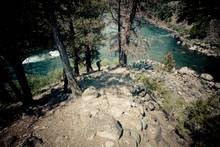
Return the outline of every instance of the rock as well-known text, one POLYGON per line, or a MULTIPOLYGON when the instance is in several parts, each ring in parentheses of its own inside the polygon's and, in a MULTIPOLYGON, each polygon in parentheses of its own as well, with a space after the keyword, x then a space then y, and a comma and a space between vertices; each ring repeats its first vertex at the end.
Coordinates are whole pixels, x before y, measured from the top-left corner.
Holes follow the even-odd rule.
POLYGON ((145 96, 147 91, 145 85, 143 84, 137 84, 139 85, 135 85, 131 92, 133 96, 137 96, 141 94, 141 96, 145 96))
POLYGON ((161 127, 158 125, 149 125, 147 131, 147 135, 149 138, 150 139, 156 141, 158 144, 160 142, 161 138, 161 127))
POLYGON ((143 129, 147 129, 148 126, 146 117, 142 119, 142 125, 143 129))
POLYGON ((180 45, 181 45, 182 42, 181 41, 177 41, 177 44, 180 45))
POLYGON ((140 131, 144 128, 143 127, 141 119, 140 122, 139 120, 136 126, 136 128, 139 132, 140 131))
POLYGON ((151 96, 148 94, 146 94, 145 97, 144 97, 146 102, 149 102, 147 101, 151 100, 151 96))
POLYGON ((149 111, 153 111, 155 108, 155 107, 154 103, 150 102, 147 104, 147 108, 149 111))
POLYGON ((141 136, 139 134, 136 130, 132 129, 133 130, 130 130, 131 135, 134 140, 135 140, 137 144, 140 144, 141 140, 141 136))
POLYGON ((121 124, 113 118, 110 118, 106 123, 105 121, 103 125, 100 124, 100 126, 98 126, 97 134, 99 137, 106 138, 112 140, 119 140, 122 135, 123 131, 121 124))
POLYGON ((213 81, 213 78, 210 74, 204 73, 200 75, 201 78, 208 81, 213 81))
POLYGON ((32 146, 37 147, 42 146, 43 142, 43 139, 39 138, 35 136, 30 136, 32 137, 27 138, 24 142, 22 146, 25 147, 34 147, 32 146))
POLYGON ((144 90, 140 92, 139 95, 139 96, 143 97, 147 94, 146 90, 144 90))
POLYGON ((14 144, 19 138, 15 136, 7 136, 4 141, 4 145, 2 145, 7 147, 8 146, 13 146, 14 144))
POLYGON ((198 46, 194 46, 196 45, 192 46, 188 49, 193 50, 199 49, 198 48, 198 46))
POLYGON ((220 83, 215 83, 215 88, 220 89, 220 83))
POLYGON ((105 143, 105 147, 110 147, 114 146, 114 142, 108 141, 106 142, 105 143))
POLYGON ((83 92, 82 97, 83 100, 89 100, 90 99, 99 97, 99 94, 96 88, 92 86, 88 88, 83 92))
POLYGON ((195 71, 187 67, 183 67, 179 69, 178 73, 183 74, 192 75, 196 75, 195 71))

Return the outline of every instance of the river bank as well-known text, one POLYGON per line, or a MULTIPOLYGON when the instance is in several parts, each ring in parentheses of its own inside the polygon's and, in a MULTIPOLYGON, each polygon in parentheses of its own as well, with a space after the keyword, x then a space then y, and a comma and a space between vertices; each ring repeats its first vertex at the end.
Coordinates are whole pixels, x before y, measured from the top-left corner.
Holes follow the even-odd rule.
POLYGON ((196 39, 191 39, 191 40, 186 37, 188 36, 182 33, 177 31, 169 26, 167 22, 162 21, 150 14, 145 12, 141 12, 143 13, 138 14, 143 17, 150 23, 158 27, 159 28, 163 29, 170 32, 172 35, 172 37, 176 39, 178 44, 179 44, 186 47, 188 49, 192 51, 196 51, 197 52, 208 56, 219 57, 220 57, 220 52, 219 52, 217 47, 213 46, 210 45, 205 43, 200 40, 196 39))

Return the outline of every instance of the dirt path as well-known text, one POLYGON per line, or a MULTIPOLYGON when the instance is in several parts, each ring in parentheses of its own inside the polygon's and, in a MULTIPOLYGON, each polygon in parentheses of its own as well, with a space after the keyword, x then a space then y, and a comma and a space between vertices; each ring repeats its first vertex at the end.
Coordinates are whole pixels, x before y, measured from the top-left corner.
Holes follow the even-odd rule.
POLYGON ((173 147, 184 146, 177 142, 179 141, 178 137, 174 132, 174 128, 168 121, 160 110, 152 108, 155 104, 149 98, 142 95, 143 99, 147 99, 145 105, 136 103, 134 99, 135 99, 131 92, 134 88, 136 84, 130 76, 129 71, 124 68, 117 68, 113 70, 98 72, 84 77, 84 80, 80 83, 84 91, 82 98, 75 101, 71 101, 67 103, 61 108, 47 113, 52 113, 47 117, 42 119, 34 124, 32 136, 26 140, 26 144, 34 142, 35 145, 49 147, 55 146, 59 147, 63 146, 86 147, 129 147, 139 146, 142 147, 151 146, 164 147, 169 146, 173 147))

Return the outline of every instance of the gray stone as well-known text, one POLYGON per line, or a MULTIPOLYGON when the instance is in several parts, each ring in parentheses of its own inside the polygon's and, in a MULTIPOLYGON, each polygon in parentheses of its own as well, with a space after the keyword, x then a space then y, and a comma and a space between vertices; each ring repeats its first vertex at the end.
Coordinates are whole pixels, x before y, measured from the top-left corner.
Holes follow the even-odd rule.
POLYGON ((187 67, 183 67, 179 69, 178 73, 182 74, 191 75, 196 75, 195 71, 187 67))
POLYGON ((141 94, 142 96, 145 96, 146 93, 147 91, 146 88, 144 84, 139 84, 134 86, 130 93, 131 92, 133 96, 136 96, 141 94), (142 94, 141 93, 142 93, 142 94))
POLYGON ((139 123, 136 124, 136 128, 139 132, 140 131, 143 129, 143 125, 141 120, 137 122, 139 123))
POLYGON ((210 74, 204 73, 200 75, 201 78, 208 81, 213 81, 213 78, 210 74))
POLYGON ((145 129, 146 130, 148 126, 146 117, 142 119, 142 125, 143 129, 145 129))
POLYGON ((153 111, 155 108, 155 106, 153 102, 149 102, 147 106, 147 108, 148 110, 153 111))
POLYGON ((220 83, 215 83, 215 88, 220 89, 220 83))
POLYGON ((137 144, 140 144, 141 140, 141 137, 137 131, 132 129, 133 130, 130 130, 131 135, 134 140, 135 140, 137 144))
POLYGON ((110 147, 114 146, 114 142, 110 141, 106 141, 108 142, 105 142, 105 147, 110 147))
POLYGON ((121 124, 113 118, 111 118, 107 121, 109 122, 104 122, 104 125, 102 125, 98 126, 97 135, 98 136, 103 138, 107 138, 111 140, 119 140, 123 132, 123 130, 121 124))
POLYGON ((95 98, 99 97, 99 94, 96 88, 92 86, 88 88, 83 92, 82 97, 82 99, 87 100, 92 99, 90 98, 95 98))

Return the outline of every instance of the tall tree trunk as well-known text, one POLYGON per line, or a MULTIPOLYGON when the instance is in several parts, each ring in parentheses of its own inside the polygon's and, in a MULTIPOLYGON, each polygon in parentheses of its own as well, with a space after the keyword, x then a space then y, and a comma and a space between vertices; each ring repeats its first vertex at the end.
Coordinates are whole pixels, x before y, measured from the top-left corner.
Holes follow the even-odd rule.
POLYGON ((70 20, 69 23, 70 29, 70 33, 72 37, 73 38, 71 38, 74 43, 73 42, 73 48, 74 52, 73 56, 74 54, 74 69, 75 75, 79 75, 79 61, 80 59, 78 54, 78 50, 75 46, 75 42, 74 42, 75 38, 74 37, 75 33, 73 23, 73 19, 72 21, 71 16, 69 16, 70 20))
POLYGON ((21 99, 22 98, 21 91, 19 89, 14 83, 9 75, 9 72, 7 68, 6 67, 8 66, 8 62, 6 61, 4 57, 0 56, 0 71, 1 69, 0 77, 1 81, 2 81, 9 84, 9 85, 13 91, 17 99, 21 99))
POLYGON ((91 52, 89 47, 87 45, 86 47, 85 55, 86 61, 86 69, 88 74, 90 71, 93 71, 91 59, 91 52))
POLYGON ((130 40, 132 28, 133 22, 137 11, 138 1, 139 0, 133 0, 132 5, 131 12, 129 17, 129 21, 127 22, 128 24, 127 25, 126 32, 125 35, 126 33, 125 39, 126 37, 126 46, 129 46, 130 44, 130 40))
MULTIPOLYGON (((138 0, 133 0, 132 5, 130 16, 129 15, 129 20, 127 21, 127 25, 125 31, 125 43, 127 48, 129 48, 130 42, 131 33, 132 29, 133 22, 136 14, 138 2, 138 0)), ((128 64, 127 63, 127 56, 125 52, 123 57, 124 65, 128 64)))
MULTIPOLYGON (((79 86, 78 85, 73 73, 73 71, 70 65, 69 59, 63 42, 61 38, 59 30, 57 24, 58 24, 53 10, 51 10, 50 11, 49 18, 52 29, 54 40, 60 54, 61 60, 63 64, 64 70, 68 80, 68 84, 70 84, 70 87, 74 96, 78 96, 81 95, 82 92, 79 86)), ((51 8, 53 9, 53 7, 51 8)))
POLYGON ((121 40, 121 24, 122 26, 121 21, 121 0, 118 0, 118 41, 119 55, 119 64, 123 66, 127 64, 127 56, 123 48, 122 49, 121 40))
POLYGON ((19 83, 21 87, 23 94, 23 95, 22 99, 21 99, 24 105, 32 105, 33 103, 32 95, 31 90, 28 84, 28 83, 24 70, 22 63, 18 61, 12 61, 10 62, 14 70, 17 77, 19 83))
POLYGON ((80 59, 78 53, 78 49, 76 48, 74 48, 74 70, 76 75, 79 75, 79 61, 80 59))
POLYGON ((122 66, 126 66, 127 62, 127 56, 124 49, 122 48, 121 41, 121 24, 122 26, 121 21, 121 0, 118 0, 118 38, 119 52, 119 64, 122 66))
POLYGON ((63 68, 63 73, 64 87, 64 91, 67 92, 68 90, 68 80, 64 69, 63 68))

